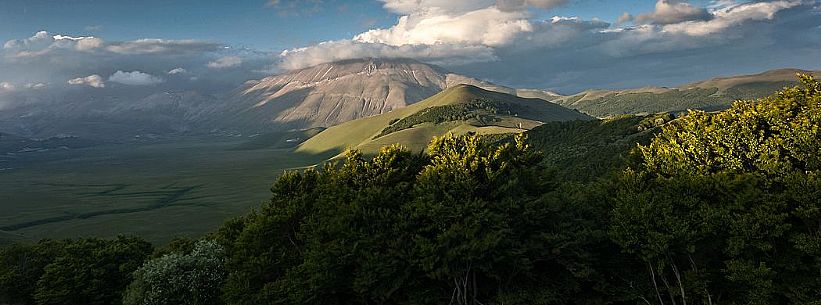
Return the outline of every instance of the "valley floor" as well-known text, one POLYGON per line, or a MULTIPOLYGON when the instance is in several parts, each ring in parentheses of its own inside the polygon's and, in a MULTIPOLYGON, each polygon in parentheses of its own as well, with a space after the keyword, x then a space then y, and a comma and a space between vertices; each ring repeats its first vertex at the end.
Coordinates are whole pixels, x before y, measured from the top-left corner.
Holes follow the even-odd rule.
POLYGON ((0 216, 0 242, 19 239, 64 238, 83 236, 113 236, 120 233, 140 235, 155 243, 164 243, 177 236, 197 236, 214 228, 229 218, 247 213, 251 208, 268 199, 270 183, 285 169, 306 166, 320 161, 323 157, 294 154, 292 149, 265 148, 250 150, 239 150, 248 139, 244 137, 219 137, 197 138, 189 137, 135 144, 112 144, 80 149, 61 149, 0 156, 0 200, 2 204, 0 216))

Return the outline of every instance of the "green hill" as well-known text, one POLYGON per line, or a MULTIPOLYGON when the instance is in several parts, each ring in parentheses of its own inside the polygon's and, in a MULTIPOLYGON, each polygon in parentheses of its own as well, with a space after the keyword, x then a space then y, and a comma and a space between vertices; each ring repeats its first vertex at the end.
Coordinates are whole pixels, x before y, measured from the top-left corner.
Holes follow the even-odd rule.
POLYGON ((406 107, 385 114, 354 120, 329 128, 306 141, 297 148, 297 152, 302 153, 334 155, 349 148, 355 148, 367 153, 374 153, 382 146, 398 143, 416 150, 422 150, 432 137, 451 132, 458 134, 473 132, 481 134, 494 134, 518 132, 531 129, 546 122, 558 121, 591 120, 589 116, 540 99, 523 98, 503 93, 489 91, 468 85, 460 85, 441 92, 427 99, 406 107))
POLYGON ((581 93, 552 100, 556 103, 598 117, 607 117, 624 114, 650 114, 664 112, 682 112, 688 109, 719 110, 729 108, 733 101, 742 99, 747 100, 765 97, 780 89, 798 84, 795 77, 796 73, 806 73, 820 76, 821 72, 792 69, 779 69, 758 74, 716 78, 704 81, 684 85, 677 88, 651 87, 626 90, 588 90, 581 93))

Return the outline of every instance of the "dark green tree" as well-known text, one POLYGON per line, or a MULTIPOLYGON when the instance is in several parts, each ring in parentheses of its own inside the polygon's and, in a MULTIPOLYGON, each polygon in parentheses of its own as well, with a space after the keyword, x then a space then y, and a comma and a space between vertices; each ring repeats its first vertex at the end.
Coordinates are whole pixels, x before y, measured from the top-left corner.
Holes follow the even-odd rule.
POLYGON ((55 259, 44 268, 44 272, 37 283, 34 298, 38 304, 92 304, 107 305, 121 302, 123 290, 132 280, 132 273, 140 267, 153 251, 153 246, 141 238, 121 236, 113 240, 90 238, 68 241, 55 259))
POLYGON ((49 240, 42 240, 35 244, 16 244, 4 248, 0 248, 0 303, 5 304, 19 304, 24 305, 35 304, 34 295, 37 282, 43 274, 46 266, 52 263, 62 250, 65 244, 64 242, 49 240))

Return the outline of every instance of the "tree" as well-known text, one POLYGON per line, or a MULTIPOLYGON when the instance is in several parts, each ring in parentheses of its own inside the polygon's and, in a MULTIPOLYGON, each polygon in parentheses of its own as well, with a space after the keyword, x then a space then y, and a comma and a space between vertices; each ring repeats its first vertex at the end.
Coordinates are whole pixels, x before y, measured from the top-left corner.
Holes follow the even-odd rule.
POLYGON ((224 248, 213 240, 203 240, 195 243, 191 251, 173 252, 147 262, 134 273, 134 280, 129 286, 124 295, 123 304, 128 305, 150 305, 179 304, 202 305, 221 304, 220 297, 220 290, 225 277, 224 260, 224 248))
POLYGON ((591 268, 596 255, 591 251, 609 247, 604 227, 589 219, 602 219, 601 205, 576 205, 589 198, 579 195, 581 188, 559 191, 539 166, 541 156, 527 145, 524 136, 517 136, 513 141, 496 145, 474 134, 458 136, 451 135, 432 141, 427 155, 413 154, 398 146, 385 147, 375 157, 367 159, 360 152, 350 151, 342 165, 327 165, 320 171, 289 172, 280 177, 272 188, 272 201, 246 217, 229 222, 217 234, 228 250, 230 274, 224 290, 225 302, 233 304, 440 304, 450 302, 454 304, 533 304, 535 299, 542 304, 563 304, 579 299, 593 301, 603 297, 593 281, 600 276, 591 268))
POLYGON ((0 303, 5 304, 35 304, 34 295, 37 282, 43 274, 46 266, 53 262, 64 246, 63 242, 48 240, 42 240, 35 244, 16 244, 4 248, 0 248, 0 303))
POLYGON ((693 112, 668 126, 647 146, 640 146, 642 163, 634 170, 625 171, 615 189, 612 236, 626 251, 637 254, 645 263, 652 289, 645 297, 663 304, 705 303, 754 304, 811 303, 821 298, 821 235, 821 179, 821 85, 810 77, 801 76, 803 87, 788 88, 760 101, 743 101, 735 103, 731 109, 718 113, 693 112))
POLYGON ((44 272, 37 283, 34 298, 38 304, 91 304, 107 305, 121 302, 123 290, 131 281, 133 272, 151 255, 153 248, 151 244, 140 238, 119 236, 116 240, 108 240, 89 238, 67 241, 64 247, 53 261, 44 268, 44 272))

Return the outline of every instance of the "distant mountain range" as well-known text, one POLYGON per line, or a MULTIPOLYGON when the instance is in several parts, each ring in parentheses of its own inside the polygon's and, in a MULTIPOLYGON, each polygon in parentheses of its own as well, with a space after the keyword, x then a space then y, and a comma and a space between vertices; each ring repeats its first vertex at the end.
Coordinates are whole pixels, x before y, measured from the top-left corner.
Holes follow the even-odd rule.
POLYGON ((16 100, 15 105, 0 109, 0 131, 30 138, 45 139, 55 137, 77 137, 104 140, 122 141, 134 137, 175 134, 208 131, 216 126, 208 123, 223 112, 222 100, 215 96, 203 94, 193 91, 147 93, 138 89, 121 90, 99 89, 78 89, 62 92, 35 92, 30 95, 18 95, 9 97, 16 100))
POLYGON ((796 73, 812 74, 818 77, 821 72, 792 69, 779 69, 758 74, 716 78, 685 85, 678 88, 652 87, 624 90, 589 90, 576 94, 553 99, 555 103, 584 112, 597 117, 606 117, 624 114, 648 114, 664 112, 680 112, 689 109, 716 110, 728 108, 734 101, 742 99, 754 99, 768 96, 786 86, 792 86, 797 84, 796 73))
POLYGON ((75 88, 66 92, 6 93, 3 98, 12 102, 0 108, 0 132, 30 138, 74 137, 121 141, 135 138, 185 134, 261 134, 330 127, 361 118, 392 113, 462 84, 519 97, 541 99, 597 117, 631 114, 684 111, 692 108, 712 110, 726 108, 736 99, 764 97, 785 86, 795 84, 795 72, 820 73, 785 69, 753 75, 719 78, 672 88, 655 87, 625 90, 590 90, 567 96, 541 89, 516 89, 449 72, 442 68, 408 59, 373 59, 369 58, 328 63, 248 82, 234 91, 221 94, 203 94, 192 90, 176 92, 153 92, 145 88, 75 88))

